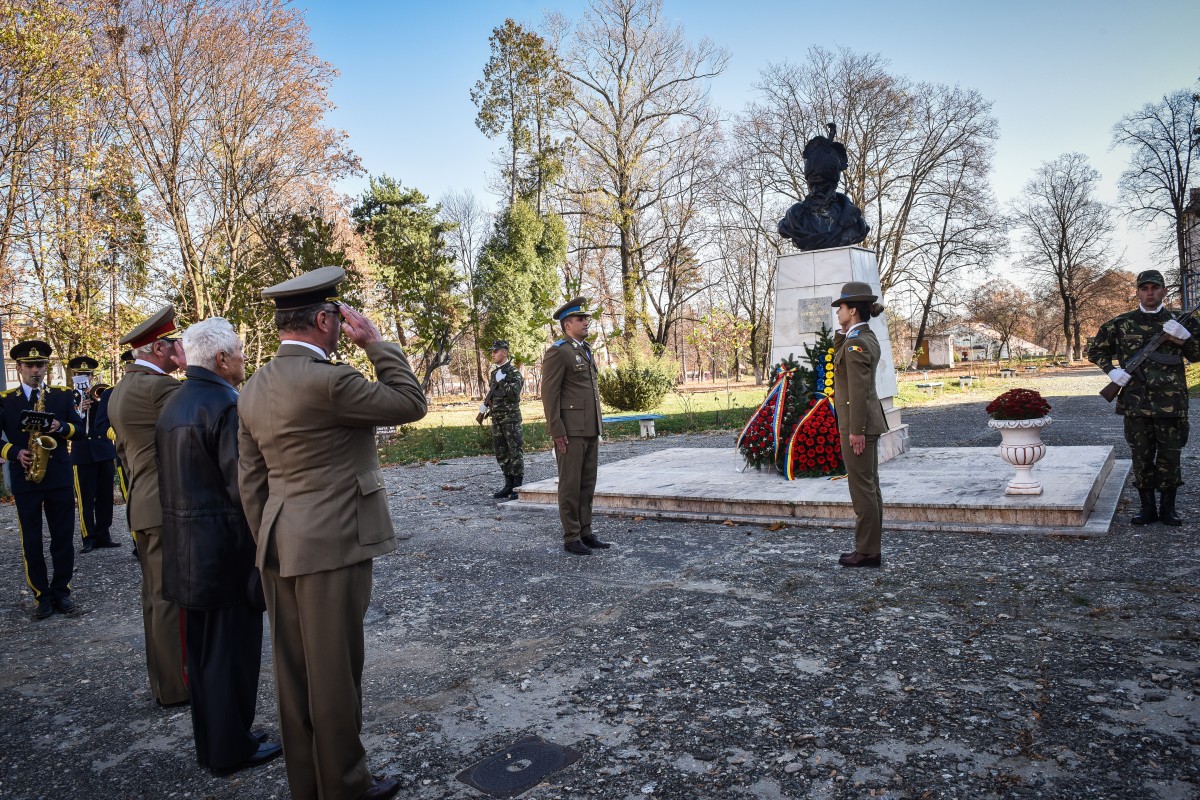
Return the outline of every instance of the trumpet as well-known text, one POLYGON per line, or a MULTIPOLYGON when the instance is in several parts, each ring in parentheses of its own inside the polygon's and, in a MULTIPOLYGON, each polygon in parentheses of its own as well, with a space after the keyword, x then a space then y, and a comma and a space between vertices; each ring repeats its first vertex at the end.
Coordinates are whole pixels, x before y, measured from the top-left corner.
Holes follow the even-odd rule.
POLYGON ((99 402, 102 394, 106 391, 111 388, 111 385, 106 383, 101 382, 94 385, 89 388, 87 393, 89 398, 94 402, 99 402))

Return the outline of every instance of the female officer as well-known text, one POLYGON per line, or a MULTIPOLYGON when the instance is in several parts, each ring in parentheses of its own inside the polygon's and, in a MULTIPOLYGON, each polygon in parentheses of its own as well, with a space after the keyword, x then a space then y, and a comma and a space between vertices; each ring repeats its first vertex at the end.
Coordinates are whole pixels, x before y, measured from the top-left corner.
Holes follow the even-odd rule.
POLYGON ((842 554, 838 562, 845 567, 879 567, 881 563, 881 543, 883 508, 878 476, 878 437, 887 431, 887 425, 876 390, 875 371, 880 359, 880 344, 868 324, 870 319, 883 313, 883 308, 867 283, 854 281, 843 285, 840 297, 833 302, 841 331, 834 336, 835 356, 834 400, 843 457, 846 467, 850 495, 856 518, 854 551, 842 554))

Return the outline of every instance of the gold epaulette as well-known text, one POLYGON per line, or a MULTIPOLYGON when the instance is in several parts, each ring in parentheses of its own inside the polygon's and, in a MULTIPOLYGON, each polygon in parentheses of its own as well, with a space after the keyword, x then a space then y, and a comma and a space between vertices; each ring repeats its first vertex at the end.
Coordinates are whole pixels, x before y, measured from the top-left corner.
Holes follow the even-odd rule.
POLYGON ((54 385, 47 387, 51 389, 60 390, 66 392, 72 392, 75 390, 71 387, 54 385))
POLYGON ((21 391, 20 385, 16 387, 3 391, 0 395, 4 397, 11 396, 21 391))

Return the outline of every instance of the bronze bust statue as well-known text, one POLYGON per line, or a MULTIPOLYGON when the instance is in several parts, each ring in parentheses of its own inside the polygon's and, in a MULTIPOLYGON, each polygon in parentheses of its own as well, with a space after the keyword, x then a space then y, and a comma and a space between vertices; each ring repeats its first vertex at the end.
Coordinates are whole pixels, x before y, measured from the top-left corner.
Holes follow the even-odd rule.
POLYGON ((859 208, 844 194, 836 191, 841 173, 849 166, 845 146, 835 141, 836 124, 828 123, 828 136, 817 136, 807 142, 802 153, 804 160, 804 175, 809 191, 805 198, 792 206, 778 225, 778 232, 803 251, 844 246, 861 243, 871 231, 859 208))

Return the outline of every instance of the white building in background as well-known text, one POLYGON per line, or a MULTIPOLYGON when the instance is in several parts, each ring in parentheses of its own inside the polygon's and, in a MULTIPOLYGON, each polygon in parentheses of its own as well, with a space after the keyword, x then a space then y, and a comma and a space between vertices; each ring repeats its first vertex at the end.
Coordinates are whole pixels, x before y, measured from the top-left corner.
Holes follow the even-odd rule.
POLYGON ((947 330, 946 335, 952 338, 955 361, 980 361, 1028 357, 1042 357, 1051 355, 1050 350, 1015 336, 1010 336, 1008 342, 1002 346, 1002 337, 997 331, 981 323, 971 323, 956 326, 947 330))

